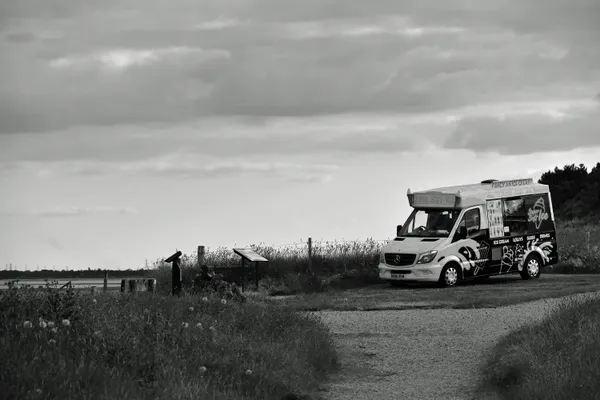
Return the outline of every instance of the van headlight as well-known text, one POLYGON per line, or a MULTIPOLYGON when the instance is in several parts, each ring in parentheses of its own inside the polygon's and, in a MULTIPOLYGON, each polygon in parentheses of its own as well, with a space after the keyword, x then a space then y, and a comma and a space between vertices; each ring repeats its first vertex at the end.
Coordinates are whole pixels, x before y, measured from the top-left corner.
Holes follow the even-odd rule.
POLYGON ((379 261, 380 263, 384 263, 385 265, 385 256, 384 254, 386 253, 382 252, 381 251, 379 261))
POLYGON ((433 261, 438 252, 437 250, 433 250, 428 252, 420 254, 417 264, 425 264, 429 263, 433 261))

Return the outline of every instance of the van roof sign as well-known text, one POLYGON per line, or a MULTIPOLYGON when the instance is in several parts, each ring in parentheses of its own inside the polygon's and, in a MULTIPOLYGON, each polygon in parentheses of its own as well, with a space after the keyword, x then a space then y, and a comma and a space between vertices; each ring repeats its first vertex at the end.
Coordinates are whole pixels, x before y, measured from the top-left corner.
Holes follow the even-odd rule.
POLYGON ((463 208, 478 205, 485 204, 486 200, 534 194, 541 194, 550 192, 548 185, 536 183, 530 178, 520 179, 501 181, 485 182, 455 186, 441 187, 432 189, 413 192, 408 189, 407 194, 410 206, 414 208, 463 208))
POLYGON ((437 207, 452 208, 457 206, 458 199, 457 195, 452 194, 438 193, 416 193, 409 196, 409 202, 412 207, 437 207))
POLYGON ((494 188, 503 188, 521 186, 531 185, 534 183, 532 178, 527 178, 529 179, 519 179, 515 180, 499 181, 491 182, 491 187, 494 188))

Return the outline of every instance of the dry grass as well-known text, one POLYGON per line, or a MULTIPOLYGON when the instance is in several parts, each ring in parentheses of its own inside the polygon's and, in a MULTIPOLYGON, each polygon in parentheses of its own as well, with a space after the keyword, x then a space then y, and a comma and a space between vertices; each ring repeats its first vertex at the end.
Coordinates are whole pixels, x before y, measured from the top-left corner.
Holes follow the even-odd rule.
POLYGON ((502 398, 514 400, 539 400, 554 399, 558 400, 583 399, 600 399, 600 356, 600 338, 597 334, 600 330, 600 298, 596 297, 583 300, 567 300, 558 307, 550 317, 538 324, 525 326, 511 333, 500 342, 491 355, 484 370, 481 386, 481 392, 495 391, 502 398))
MULTIPOLYGON (((377 267, 379 260, 379 254, 385 242, 368 239, 364 241, 332 242, 313 242, 313 251, 312 264, 315 275, 310 274, 308 270, 308 248, 307 244, 281 247, 275 247, 262 244, 249 246, 271 261, 260 268, 259 274, 261 290, 273 295, 284 295, 321 292, 331 289, 344 289, 380 283, 377 267)), ((547 273, 600 273, 600 226, 575 222, 559 223, 557 229, 560 263, 543 271, 547 273)), ((229 272, 227 278, 236 281, 240 281, 239 267, 239 257, 228 248, 220 247, 214 250, 208 249, 205 258, 205 264, 229 272)), ((182 259, 184 271, 184 284, 190 285, 194 275, 198 273, 196 255, 185 255, 182 259)), ((164 266, 157 262, 159 282, 170 282, 170 266, 164 266)))
POLYGON ((3 392, 2 397, 8 399, 225 399, 279 399, 286 395, 301 395, 313 391, 327 373, 337 368, 337 357, 326 328, 316 319, 294 313, 285 307, 250 300, 246 303, 222 303, 221 299, 186 296, 179 298, 147 294, 127 295, 111 293, 94 297, 74 290, 65 290, 13 288, 0 292, 0 380, 3 392))

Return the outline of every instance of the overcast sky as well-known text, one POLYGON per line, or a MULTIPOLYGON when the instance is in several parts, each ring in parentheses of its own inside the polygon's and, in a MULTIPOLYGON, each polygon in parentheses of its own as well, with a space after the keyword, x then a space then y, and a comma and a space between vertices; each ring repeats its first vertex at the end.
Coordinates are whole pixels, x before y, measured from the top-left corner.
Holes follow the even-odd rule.
POLYGON ((169 256, 177 248, 189 254, 199 245, 234 247, 262 242, 278 245, 307 240, 387 239, 409 214, 405 190, 474 182, 485 179, 538 178, 545 170, 571 163, 593 165, 600 160, 600 5, 597 0, 427 0, 289 0, 107 0, 100 2, 73 0, 20 0, 0 3, 0 269, 6 264, 82 268, 139 268, 145 261, 169 256))

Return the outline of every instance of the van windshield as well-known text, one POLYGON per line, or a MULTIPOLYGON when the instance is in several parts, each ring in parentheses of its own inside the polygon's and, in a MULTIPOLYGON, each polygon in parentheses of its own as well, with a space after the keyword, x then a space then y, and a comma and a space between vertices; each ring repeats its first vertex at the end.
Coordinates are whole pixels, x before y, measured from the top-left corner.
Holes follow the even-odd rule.
POLYGON ((399 236, 422 237, 448 237, 454 226, 460 214, 460 210, 446 210, 438 209, 432 210, 414 209, 403 226, 399 236))

